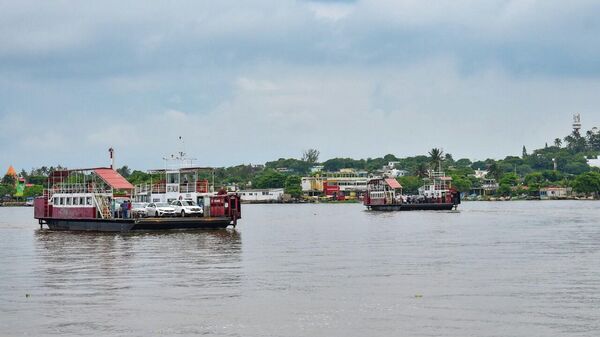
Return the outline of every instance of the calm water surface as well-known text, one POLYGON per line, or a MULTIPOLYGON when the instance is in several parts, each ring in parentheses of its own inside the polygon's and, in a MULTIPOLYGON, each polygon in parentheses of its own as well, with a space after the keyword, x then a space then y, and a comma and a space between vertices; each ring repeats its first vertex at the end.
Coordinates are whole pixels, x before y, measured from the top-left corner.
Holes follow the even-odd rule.
POLYGON ((362 205, 245 205, 238 230, 117 234, 53 232, 38 229, 30 208, 0 208, 0 336, 155 336, 160 335, 275 336, 600 336, 600 202, 548 202, 464 203, 459 212, 418 212, 374 213, 364 211, 362 205))

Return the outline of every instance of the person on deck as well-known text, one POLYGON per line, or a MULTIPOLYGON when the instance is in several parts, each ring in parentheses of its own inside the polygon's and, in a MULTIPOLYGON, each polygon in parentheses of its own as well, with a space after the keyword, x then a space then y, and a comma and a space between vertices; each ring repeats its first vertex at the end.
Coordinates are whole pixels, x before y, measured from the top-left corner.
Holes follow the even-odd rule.
POLYGON ((120 206, 121 210, 121 214, 122 218, 127 218, 127 202, 126 200, 122 202, 120 206))

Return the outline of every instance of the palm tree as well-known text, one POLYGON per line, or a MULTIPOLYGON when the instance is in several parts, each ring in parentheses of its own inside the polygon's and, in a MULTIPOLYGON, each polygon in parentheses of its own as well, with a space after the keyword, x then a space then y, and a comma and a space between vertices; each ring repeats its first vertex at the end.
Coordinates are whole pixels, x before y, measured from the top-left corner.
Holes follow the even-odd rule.
POLYGON ((562 140, 560 138, 556 138, 554 141, 554 145, 559 148, 562 146, 562 140))
POLYGON ((418 164, 415 170, 415 175, 419 177, 424 178, 429 176, 428 168, 426 164, 425 163, 422 163, 418 164))
POLYGON ((441 171, 441 162, 442 162, 444 158, 444 154, 442 150, 438 148, 434 148, 429 151, 430 160, 430 164, 435 171, 436 165, 438 166, 438 170, 441 171))

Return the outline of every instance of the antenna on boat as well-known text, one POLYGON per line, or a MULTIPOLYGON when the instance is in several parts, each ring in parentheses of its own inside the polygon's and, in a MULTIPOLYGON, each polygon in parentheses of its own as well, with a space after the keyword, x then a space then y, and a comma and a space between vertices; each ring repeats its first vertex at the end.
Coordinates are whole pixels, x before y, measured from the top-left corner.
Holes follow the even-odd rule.
POLYGON ((185 142, 182 136, 180 136, 178 137, 181 142, 182 146, 182 152, 181 150, 178 154, 178 158, 181 162, 183 166, 184 165, 189 161, 189 166, 191 167, 194 160, 196 160, 196 158, 188 158, 186 157, 187 153, 185 151, 185 142))
POLYGON ((114 165, 114 150, 111 146, 108 151, 109 151, 110 156, 110 160, 111 164, 110 163, 110 168, 113 169, 114 165))

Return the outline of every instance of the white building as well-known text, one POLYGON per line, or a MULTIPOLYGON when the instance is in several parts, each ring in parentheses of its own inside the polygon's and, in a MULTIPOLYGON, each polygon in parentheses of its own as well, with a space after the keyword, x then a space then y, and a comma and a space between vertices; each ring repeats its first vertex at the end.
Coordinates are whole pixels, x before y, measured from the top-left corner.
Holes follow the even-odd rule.
POLYGON ((489 172, 490 171, 477 169, 474 172, 474 174, 475 178, 480 179, 484 179, 489 172))
POLYGON ((571 196, 572 192, 572 188, 570 187, 546 187, 544 188, 540 188, 540 199, 544 200, 549 199, 558 199, 567 198, 571 196))
POLYGON ((283 199, 284 189, 282 188, 278 188, 274 189, 255 189, 243 190, 239 192, 240 197, 242 202, 279 202, 283 199))
POLYGON ((322 172, 324 170, 324 166, 322 165, 315 165, 310 168, 310 172, 313 173, 322 172))
POLYGON ((408 171, 394 168, 392 169, 386 170, 382 173, 385 177, 394 178, 402 177, 408 175, 408 171))

